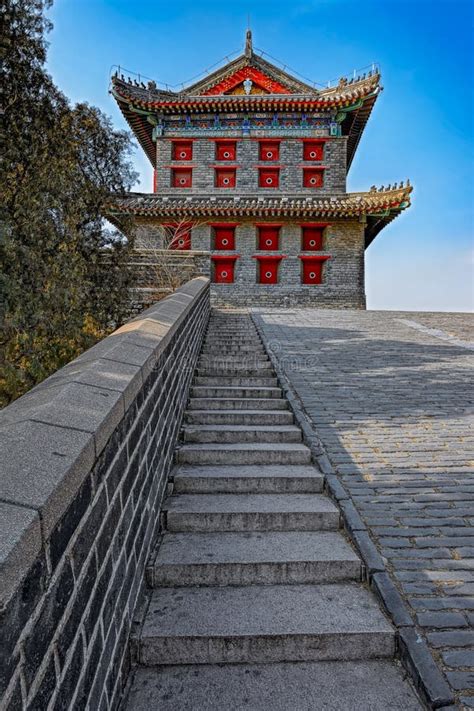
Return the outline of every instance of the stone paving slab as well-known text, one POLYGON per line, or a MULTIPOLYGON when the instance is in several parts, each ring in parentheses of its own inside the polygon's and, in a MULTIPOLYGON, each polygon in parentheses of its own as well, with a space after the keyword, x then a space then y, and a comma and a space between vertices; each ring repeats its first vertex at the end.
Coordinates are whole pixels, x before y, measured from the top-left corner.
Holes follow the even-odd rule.
POLYGON ((286 312, 256 311, 254 315, 267 343, 293 387, 340 481, 346 488, 379 551, 396 586, 404 598, 420 634, 425 638, 461 704, 474 707, 474 680, 472 664, 459 666, 453 662, 472 658, 455 656, 458 651, 474 650, 474 432, 473 424, 474 396, 472 385, 474 318, 467 314, 303 310, 286 312))

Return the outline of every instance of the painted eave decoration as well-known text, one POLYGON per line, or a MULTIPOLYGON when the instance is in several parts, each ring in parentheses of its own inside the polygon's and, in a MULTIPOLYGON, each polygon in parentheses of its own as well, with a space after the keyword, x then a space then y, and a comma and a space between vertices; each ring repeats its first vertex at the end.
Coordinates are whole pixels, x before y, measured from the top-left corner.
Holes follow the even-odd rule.
POLYGON ((406 184, 377 188, 373 186, 370 191, 349 193, 334 197, 274 197, 232 196, 228 197, 202 196, 183 197, 179 196, 135 193, 115 197, 108 207, 107 216, 110 221, 120 227, 122 216, 133 216, 143 218, 165 218, 182 219, 187 217, 212 218, 233 218, 237 217, 262 218, 273 218, 283 216, 290 218, 366 218, 365 234, 367 247, 381 230, 405 209, 409 207, 412 188, 408 180, 406 184))
POLYGON ((367 76, 351 80, 341 79, 337 85, 331 88, 317 89, 292 76, 253 52, 251 37, 248 33, 245 53, 209 75, 179 92, 159 89, 153 81, 146 85, 117 75, 112 77, 111 91, 129 125, 153 165, 155 152, 153 130, 158 122, 158 116, 167 115, 214 113, 282 112, 289 111, 298 113, 313 112, 337 112, 343 135, 348 136, 348 169, 377 97, 381 89, 379 72, 369 72, 367 76))

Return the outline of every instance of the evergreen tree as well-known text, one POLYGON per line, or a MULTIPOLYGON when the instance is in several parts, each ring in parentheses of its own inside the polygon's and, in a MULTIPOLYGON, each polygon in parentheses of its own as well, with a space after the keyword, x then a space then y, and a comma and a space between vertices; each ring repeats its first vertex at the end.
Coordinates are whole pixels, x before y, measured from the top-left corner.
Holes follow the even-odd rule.
POLYGON ((128 134, 113 130, 110 120, 97 109, 82 103, 72 108, 66 98, 54 84, 44 68, 46 53, 45 34, 51 27, 44 14, 51 0, 3 0, 0 51, 2 55, 0 110, 1 119, 0 210, 1 314, 0 401, 4 404, 24 392, 102 337, 126 316, 131 275, 127 266, 130 245, 114 229, 105 227, 102 215, 111 193, 129 190, 135 179, 129 160, 131 144, 128 134))

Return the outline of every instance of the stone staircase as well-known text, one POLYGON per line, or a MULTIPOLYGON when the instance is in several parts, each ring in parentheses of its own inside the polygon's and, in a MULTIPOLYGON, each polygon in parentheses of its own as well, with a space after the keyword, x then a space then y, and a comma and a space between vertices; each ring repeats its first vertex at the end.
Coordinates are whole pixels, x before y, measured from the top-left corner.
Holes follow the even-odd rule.
POLYGON ((162 711, 257 710, 372 709, 421 709, 420 703, 394 660, 395 632, 361 579, 361 562, 339 530, 339 511, 323 492, 324 479, 311 460, 311 456, 278 385, 277 379, 250 317, 243 313, 213 311, 191 392, 170 495, 164 505, 162 535, 148 570, 148 583, 153 590, 137 644, 138 663, 126 707, 130 710, 158 709, 162 711))

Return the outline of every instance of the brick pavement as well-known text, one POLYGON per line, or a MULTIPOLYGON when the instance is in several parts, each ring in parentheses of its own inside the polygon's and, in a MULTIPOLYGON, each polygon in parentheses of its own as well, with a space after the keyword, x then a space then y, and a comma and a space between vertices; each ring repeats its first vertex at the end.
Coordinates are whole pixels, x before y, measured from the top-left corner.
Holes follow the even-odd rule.
POLYGON ((393 579, 408 604, 417 628, 424 636, 460 702, 466 708, 474 708, 474 431, 472 426, 473 394, 471 387, 474 343, 466 343, 473 332, 474 319, 468 314, 304 310, 258 312, 254 313, 267 341, 293 385, 339 477, 350 492, 357 509, 368 527, 393 579))

